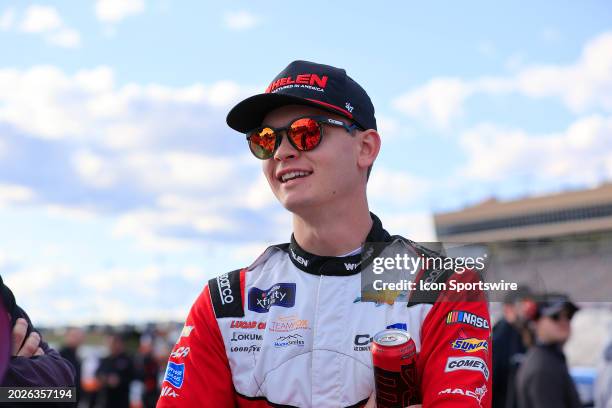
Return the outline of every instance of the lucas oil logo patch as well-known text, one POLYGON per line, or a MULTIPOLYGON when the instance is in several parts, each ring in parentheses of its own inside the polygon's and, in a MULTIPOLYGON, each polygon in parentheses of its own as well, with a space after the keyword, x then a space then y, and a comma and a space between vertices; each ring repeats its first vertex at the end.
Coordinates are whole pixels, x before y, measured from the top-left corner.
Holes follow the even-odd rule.
POLYGON ((296 283, 277 283, 268 289, 264 290, 254 287, 249 290, 248 297, 248 309, 257 313, 267 313, 272 306, 276 306, 290 308, 295 305, 296 289, 296 283))

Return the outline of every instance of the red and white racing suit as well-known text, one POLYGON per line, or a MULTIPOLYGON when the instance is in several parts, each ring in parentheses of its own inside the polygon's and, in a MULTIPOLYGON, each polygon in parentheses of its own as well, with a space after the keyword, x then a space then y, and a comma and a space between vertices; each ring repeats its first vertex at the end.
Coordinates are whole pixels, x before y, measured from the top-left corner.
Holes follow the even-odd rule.
MULTIPOLYGON (((484 294, 480 292, 467 301, 447 291, 419 298, 419 292, 411 293, 409 301, 384 303, 361 301, 360 271, 373 261, 374 256, 322 257, 310 254, 300 248, 292 237, 291 243, 269 247, 250 267, 230 272, 210 280, 190 310, 183 330, 170 356, 158 407, 361 407, 374 391, 374 378, 369 344, 373 335, 388 327, 407 329, 415 342, 418 353, 417 368, 423 407, 491 407, 491 353, 489 312, 484 294)), ((383 228, 377 217, 372 214, 374 223, 366 241, 400 244, 415 255, 422 255, 420 246, 399 236, 390 236, 383 228)), ((474 281, 476 274, 433 271, 423 269, 416 276, 417 281, 442 282, 454 279, 460 282, 474 281)))

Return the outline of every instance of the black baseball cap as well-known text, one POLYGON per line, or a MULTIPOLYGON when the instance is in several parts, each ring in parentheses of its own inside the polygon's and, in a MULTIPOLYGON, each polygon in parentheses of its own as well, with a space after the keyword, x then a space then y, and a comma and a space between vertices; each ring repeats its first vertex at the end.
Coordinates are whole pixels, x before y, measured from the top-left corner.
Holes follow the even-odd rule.
POLYGON ((571 318, 579 308, 579 307, 573 303, 567 295, 554 293, 539 296, 537 302, 537 312, 538 316, 553 316, 566 309, 570 317, 571 318))
POLYGON ((374 107, 367 93, 360 85, 347 75, 345 70, 328 65, 299 60, 292 62, 282 71, 278 74, 263 93, 252 96, 242 101, 232 108, 227 117, 227 124, 232 128, 240 132, 245 133, 260 126, 265 116, 272 110, 287 105, 302 105, 316 107, 346 117, 363 129, 377 129, 374 107))

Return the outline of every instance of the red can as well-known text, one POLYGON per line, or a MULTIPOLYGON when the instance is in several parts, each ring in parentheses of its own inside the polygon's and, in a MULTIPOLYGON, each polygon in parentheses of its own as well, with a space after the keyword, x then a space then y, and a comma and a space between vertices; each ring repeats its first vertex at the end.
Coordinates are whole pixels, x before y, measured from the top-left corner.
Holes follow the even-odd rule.
POLYGON ((416 363, 417 356, 415 343, 407 331, 395 329, 389 329, 379 332, 374 336, 371 349, 374 369, 376 398, 377 408, 404 408, 411 405, 420 403, 419 388, 416 363))

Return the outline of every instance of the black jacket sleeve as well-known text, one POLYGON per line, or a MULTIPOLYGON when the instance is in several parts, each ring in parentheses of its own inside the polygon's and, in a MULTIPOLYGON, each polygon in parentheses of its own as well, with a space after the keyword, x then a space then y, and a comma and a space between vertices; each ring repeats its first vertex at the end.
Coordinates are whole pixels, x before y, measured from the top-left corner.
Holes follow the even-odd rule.
MULTIPOLYGON (((42 387, 75 386, 75 371, 73 366, 66 360, 60 356, 58 352, 51 348, 43 341, 41 335, 41 341, 40 346, 43 350, 45 354, 41 356, 37 356, 28 358, 24 357, 11 357, 4 377, 0 383, 1 386, 42 387)), ((28 322, 28 326, 26 338, 31 332, 35 330, 29 317, 20 307, 16 305, 14 297, 10 289, 3 284, 0 277, 0 288, 4 305, 11 316, 12 326, 18 318, 24 318, 28 322)))

